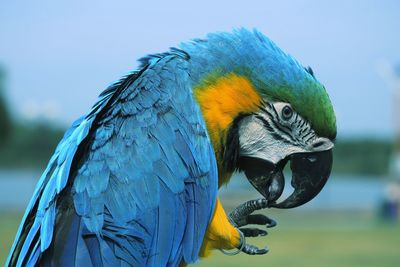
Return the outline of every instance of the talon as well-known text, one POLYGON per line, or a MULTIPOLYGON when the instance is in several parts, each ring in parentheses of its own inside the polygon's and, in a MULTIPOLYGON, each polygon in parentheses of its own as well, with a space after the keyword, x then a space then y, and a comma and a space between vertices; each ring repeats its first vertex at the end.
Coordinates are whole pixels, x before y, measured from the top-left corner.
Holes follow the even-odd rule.
POLYGON ((278 223, 274 220, 269 218, 268 217, 269 221, 267 225, 267 228, 271 228, 276 226, 277 224, 278 223))
POLYGON ((252 215, 249 215, 247 218, 247 224, 253 224, 262 225, 266 225, 267 228, 271 228, 277 225, 277 222, 274 220, 264 215, 260 214, 256 214, 252 215))
POLYGON ((256 228, 239 228, 239 230, 243 233, 245 237, 249 237, 266 236, 268 234, 267 231, 256 228))
POLYGON ((251 255, 261 255, 265 254, 269 251, 268 247, 266 247, 262 249, 260 249, 257 247, 256 246, 247 244, 247 246, 246 244, 242 250, 245 253, 251 255))

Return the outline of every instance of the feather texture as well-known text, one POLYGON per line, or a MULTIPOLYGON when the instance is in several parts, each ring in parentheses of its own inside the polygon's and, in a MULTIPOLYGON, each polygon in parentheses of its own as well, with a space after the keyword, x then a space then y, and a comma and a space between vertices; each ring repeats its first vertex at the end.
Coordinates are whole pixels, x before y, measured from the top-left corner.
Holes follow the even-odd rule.
POLYGON ((58 146, 46 170, 42 176, 27 210, 8 260, 8 265, 41 265, 45 266, 58 265, 64 266, 79 265, 92 266, 136 265, 175 266, 183 262, 196 262, 205 231, 213 212, 217 188, 216 161, 199 108, 193 100, 187 66, 186 55, 177 50, 149 62, 140 72, 132 74, 103 93, 88 115, 74 123, 58 146))

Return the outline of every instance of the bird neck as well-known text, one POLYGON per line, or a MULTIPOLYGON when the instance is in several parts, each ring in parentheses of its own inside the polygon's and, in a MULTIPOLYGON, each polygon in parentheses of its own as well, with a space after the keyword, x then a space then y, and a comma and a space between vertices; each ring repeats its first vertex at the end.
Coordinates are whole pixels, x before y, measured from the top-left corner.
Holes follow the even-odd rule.
POLYGON ((222 76, 211 75, 193 87, 193 92, 202 112, 206 125, 216 156, 219 175, 219 186, 228 182, 232 174, 233 170, 224 169, 225 163, 224 151, 227 151, 227 146, 240 144, 227 144, 227 136, 233 122, 240 114, 256 112, 259 108, 262 100, 250 80, 243 76, 240 76, 234 73, 230 73, 222 76))

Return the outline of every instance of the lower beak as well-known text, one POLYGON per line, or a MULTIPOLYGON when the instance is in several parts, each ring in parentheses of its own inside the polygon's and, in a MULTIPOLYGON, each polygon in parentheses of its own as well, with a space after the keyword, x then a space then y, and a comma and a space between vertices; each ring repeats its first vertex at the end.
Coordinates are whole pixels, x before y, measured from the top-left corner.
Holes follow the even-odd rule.
POLYGON ((250 182, 268 201, 270 207, 285 209, 297 207, 306 203, 315 197, 321 191, 330 175, 333 160, 332 155, 332 150, 317 152, 297 153, 291 155, 277 164, 274 164, 261 159, 248 157, 242 158, 241 167, 245 172, 246 176, 250 182), (292 173, 292 179, 291 184, 294 189, 293 193, 286 199, 278 204, 276 201, 282 194, 285 185, 283 173, 283 169, 289 160, 292 173))

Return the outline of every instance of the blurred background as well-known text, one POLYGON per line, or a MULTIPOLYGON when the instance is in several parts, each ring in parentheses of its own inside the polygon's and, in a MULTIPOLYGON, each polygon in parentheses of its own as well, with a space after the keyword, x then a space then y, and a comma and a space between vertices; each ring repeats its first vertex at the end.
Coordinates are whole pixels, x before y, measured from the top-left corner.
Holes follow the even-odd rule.
MULTIPOLYGON (((38 179, 62 134, 75 118, 87 112, 96 99, 97 95, 111 83, 137 66, 137 59, 149 53, 161 52, 185 40, 196 37, 204 37, 207 32, 228 31, 238 27, 257 28, 305 65, 312 67, 317 77, 327 88, 337 113, 338 135, 335 149, 333 174, 321 194, 310 203, 295 210, 267 210, 266 214, 278 221, 278 226, 270 230, 268 236, 251 240, 261 246, 268 245, 271 251, 266 256, 252 257, 244 255, 228 257, 216 252, 209 258, 200 262, 200 266, 257 266, 400 266, 400 227, 399 223, 400 197, 400 2, 395 0, 371 1, 253 1, 238 2, 205 0, 201 1, 43 1, 22 1, 1 0, 0 5, 0 234, 0 263, 4 261, 13 240, 23 213, 38 179)), ((221 190, 222 201, 228 210, 246 200, 260 197, 240 175, 235 175, 230 184, 221 190)))

